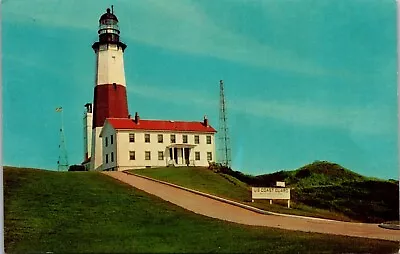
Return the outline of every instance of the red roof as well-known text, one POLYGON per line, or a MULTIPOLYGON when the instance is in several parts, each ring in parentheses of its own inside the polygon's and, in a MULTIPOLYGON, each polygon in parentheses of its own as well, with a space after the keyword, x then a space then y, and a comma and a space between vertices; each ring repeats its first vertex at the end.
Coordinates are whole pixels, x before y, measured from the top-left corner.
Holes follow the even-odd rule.
POLYGON ((127 130, 131 129, 144 130, 172 131, 177 131, 200 132, 217 132, 214 128, 210 126, 205 126, 203 122, 194 122, 176 121, 154 120, 144 120, 140 119, 138 125, 133 119, 119 118, 107 118, 106 120, 112 125, 114 129, 118 130, 122 130, 126 129, 127 130))

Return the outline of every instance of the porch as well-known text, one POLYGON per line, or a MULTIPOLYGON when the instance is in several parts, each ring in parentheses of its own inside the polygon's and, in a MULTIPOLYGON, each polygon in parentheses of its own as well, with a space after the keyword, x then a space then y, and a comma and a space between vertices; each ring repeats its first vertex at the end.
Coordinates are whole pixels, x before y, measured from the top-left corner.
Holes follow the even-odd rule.
POLYGON ((174 144, 167 146, 166 150, 166 158, 167 166, 195 166, 195 161, 193 149, 196 145, 184 144, 174 144))

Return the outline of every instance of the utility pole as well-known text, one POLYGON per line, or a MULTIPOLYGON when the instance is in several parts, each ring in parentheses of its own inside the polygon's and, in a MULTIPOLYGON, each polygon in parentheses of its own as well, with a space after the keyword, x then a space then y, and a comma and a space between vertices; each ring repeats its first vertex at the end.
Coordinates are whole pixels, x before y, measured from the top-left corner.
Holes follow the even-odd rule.
POLYGON ((64 132, 63 117, 63 109, 62 107, 58 107, 55 111, 61 114, 61 123, 60 134, 59 153, 59 157, 57 163, 58 167, 58 171, 67 171, 69 166, 68 161, 68 157, 66 147, 65 136, 64 132))
POLYGON ((219 114, 220 118, 219 125, 219 146, 220 154, 219 159, 220 157, 220 162, 223 166, 228 167, 230 168, 231 160, 231 156, 230 141, 228 131, 227 120, 227 116, 226 103, 224 91, 224 84, 223 80, 220 80, 220 109, 219 114))

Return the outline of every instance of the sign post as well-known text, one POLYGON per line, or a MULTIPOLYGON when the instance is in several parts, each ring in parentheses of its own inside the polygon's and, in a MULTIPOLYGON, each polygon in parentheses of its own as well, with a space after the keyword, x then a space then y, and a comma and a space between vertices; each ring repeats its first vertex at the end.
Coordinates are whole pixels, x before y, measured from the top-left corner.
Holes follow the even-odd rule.
POLYGON ((282 188, 262 187, 252 187, 252 201, 253 203, 255 199, 269 199, 271 204, 274 199, 279 200, 287 200, 287 207, 290 208, 290 188, 282 188))

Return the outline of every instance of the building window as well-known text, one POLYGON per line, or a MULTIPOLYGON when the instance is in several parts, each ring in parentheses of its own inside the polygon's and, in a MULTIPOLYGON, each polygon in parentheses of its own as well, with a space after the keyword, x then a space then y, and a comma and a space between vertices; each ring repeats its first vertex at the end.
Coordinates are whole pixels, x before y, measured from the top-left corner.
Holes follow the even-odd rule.
POLYGON ((146 143, 150 143, 150 134, 145 134, 145 141, 146 143))
POLYGON ((129 136, 129 142, 135 142, 135 134, 134 133, 130 133, 129 136))
POLYGON ((151 160, 151 155, 150 151, 145 151, 145 160, 151 160))
POLYGON ((188 136, 186 135, 181 136, 183 137, 183 143, 188 143, 188 136))
POLYGON ((105 157, 106 161, 106 165, 108 162, 108 154, 106 154, 106 159, 105 157))
POLYGON ((158 160, 164 160, 164 152, 163 151, 159 151, 158 154, 158 160))
POLYGON ((176 142, 176 138, 175 134, 171 134, 170 138, 171 142, 171 143, 175 143, 176 142))
POLYGON ((195 152, 195 160, 200 160, 200 152, 195 152))
POLYGON ((112 151, 111 153, 111 162, 115 161, 114 160, 114 155, 112 151))
POLYGON ((194 138, 195 144, 199 144, 199 135, 195 135, 194 138))
POLYGON ((135 151, 129 151, 129 156, 130 160, 135 160, 135 151))
POLYGON ((109 146, 108 145, 108 138, 106 136, 105 141, 105 147, 109 146))
POLYGON ((113 144, 113 135, 111 135, 110 138, 110 144, 113 144))
POLYGON ((158 134, 158 143, 163 143, 163 134, 158 134))
POLYGON ((206 142, 207 144, 211 144, 211 136, 206 136, 206 142))
POLYGON ((208 161, 212 161, 212 153, 211 152, 207 152, 207 159, 208 161))

